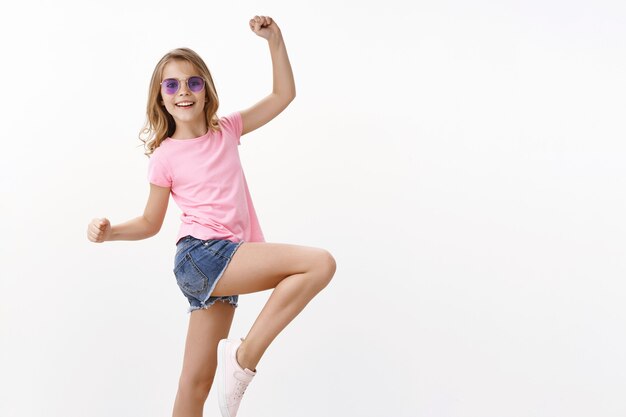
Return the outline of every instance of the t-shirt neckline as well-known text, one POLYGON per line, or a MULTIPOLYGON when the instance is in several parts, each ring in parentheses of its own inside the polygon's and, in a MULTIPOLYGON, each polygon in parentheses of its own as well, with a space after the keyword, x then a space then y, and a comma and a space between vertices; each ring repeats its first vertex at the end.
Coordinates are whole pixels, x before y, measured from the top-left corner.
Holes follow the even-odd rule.
POLYGON ((199 137, 187 139, 176 139, 169 137, 166 138, 173 142, 182 142, 180 143, 189 142, 193 142, 200 141, 200 140, 208 138, 210 135, 210 128, 205 134, 199 137))

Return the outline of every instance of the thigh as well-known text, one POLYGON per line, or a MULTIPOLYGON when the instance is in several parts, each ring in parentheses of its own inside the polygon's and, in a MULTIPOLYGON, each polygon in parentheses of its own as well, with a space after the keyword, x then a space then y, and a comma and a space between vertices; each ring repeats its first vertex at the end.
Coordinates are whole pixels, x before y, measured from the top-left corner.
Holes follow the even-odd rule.
POLYGON ((207 309, 200 309, 191 311, 186 342, 181 379, 193 384, 202 384, 212 381, 215 373, 217 362, 217 345, 220 340, 228 337, 234 314, 235 309, 232 305, 218 301, 207 309))
POLYGON ((311 247, 288 244, 252 242, 245 242, 240 245, 213 291, 212 296, 220 296, 251 293, 275 288, 283 279, 291 275, 308 272, 323 262, 324 259, 333 257, 325 250, 311 247))

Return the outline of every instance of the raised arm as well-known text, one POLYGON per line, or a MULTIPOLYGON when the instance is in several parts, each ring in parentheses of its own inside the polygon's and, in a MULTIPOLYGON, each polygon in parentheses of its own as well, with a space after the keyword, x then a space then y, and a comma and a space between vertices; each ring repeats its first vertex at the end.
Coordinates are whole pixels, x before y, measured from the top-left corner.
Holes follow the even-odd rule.
POLYGON ((280 29, 270 16, 255 16, 249 23, 251 30, 259 36, 267 40, 270 49, 273 71, 273 88, 270 94, 251 107, 240 112, 243 120, 243 128, 242 135, 252 131, 264 125, 281 113, 295 97, 295 84, 292 70, 283 38, 280 29))

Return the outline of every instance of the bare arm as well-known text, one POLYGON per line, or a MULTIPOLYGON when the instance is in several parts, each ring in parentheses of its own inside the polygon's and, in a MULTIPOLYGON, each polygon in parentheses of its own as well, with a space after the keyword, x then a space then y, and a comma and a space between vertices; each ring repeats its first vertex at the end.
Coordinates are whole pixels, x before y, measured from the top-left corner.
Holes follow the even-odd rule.
POLYGON ((143 215, 117 225, 112 226, 107 218, 99 219, 93 219, 88 228, 87 234, 90 241, 100 243, 105 241, 122 240, 139 240, 151 237, 158 233, 162 225, 167 209, 169 200, 170 188, 157 186, 150 183, 150 194, 143 215))
POLYGON ((271 56, 273 71, 273 85, 272 92, 267 96, 251 107, 240 112, 243 120, 243 128, 242 135, 250 132, 264 125, 274 118, 284 110, 295 97, 296 94, 294 77, 281 31, 277 24, 273 21, 271 17, 263 16, 256 16, 249 22, 251 30, 268 41, 271 56))

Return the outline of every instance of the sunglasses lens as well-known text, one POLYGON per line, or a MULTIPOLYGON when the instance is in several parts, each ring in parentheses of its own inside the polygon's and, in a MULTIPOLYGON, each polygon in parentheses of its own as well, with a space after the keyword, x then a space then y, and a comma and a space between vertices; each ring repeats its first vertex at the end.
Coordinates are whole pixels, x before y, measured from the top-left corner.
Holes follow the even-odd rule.
POLYGON ((178 91, 179 85, 179 81, 175 79, 167 79, 162 82, 162 86, 163 86, 165 92, 170 95, 174 94, 178 91))
POLYGON ((200 77, 195 76, 188 78, 188 86, 191 91, 195 93, 201 91, 204 87, 204 79, 200 77))

